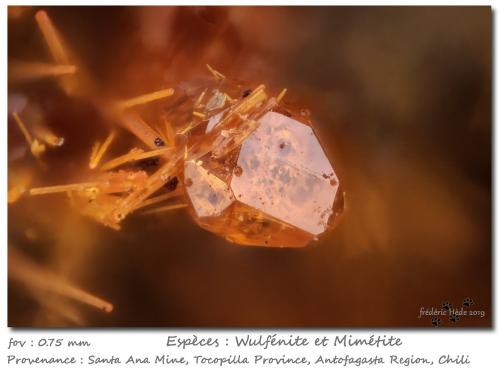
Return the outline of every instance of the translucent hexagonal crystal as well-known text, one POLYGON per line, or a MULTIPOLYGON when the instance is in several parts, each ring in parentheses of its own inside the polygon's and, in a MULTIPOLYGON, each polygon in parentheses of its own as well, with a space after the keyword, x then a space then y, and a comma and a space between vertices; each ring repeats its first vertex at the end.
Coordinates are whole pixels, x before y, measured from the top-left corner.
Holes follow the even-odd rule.
POLYGON ((341 211, 338 179, 311 127, 280 113, 270 111, 260 118, 254 131, 243 140, 242 144, 225 158, 219 158, 213 155, 207 155, 197 161, 187 161, 185 165, 185 182, 196 220, 200 226, 238 244, 249 245, 292 247, 304 246, 326 230, 331 221, 341 211))
POLYGON ((241 170, 241 175, 232 177, 231 189, 239 201, 316 236, 325 231, 329 218, 333 211, 332 207, 338 187, 338 181, 329 162, 324 153, 311 128, 279 113, 269 112, 260 121, 258 127, 242 145, 237 164, 241 170))

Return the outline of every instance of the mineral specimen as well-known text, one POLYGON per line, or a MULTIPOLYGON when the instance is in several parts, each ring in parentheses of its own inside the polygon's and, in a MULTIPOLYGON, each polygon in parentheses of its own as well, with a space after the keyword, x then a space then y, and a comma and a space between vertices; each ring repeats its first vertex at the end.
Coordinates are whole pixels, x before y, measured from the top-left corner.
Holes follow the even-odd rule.
MULTIPOLYGON (((115 126, 103 142, 96 142, 92 149, 86 178, 69 184, 30 189, 31 195, 65 192, 79 212, 111 228, 119 229, 124 218, 139 210, 144 214, 158 213, 186 207, 200 226, 236 244, 275 247, 302 247, 334 225, 343 209, 343 197, 338 178, 315 134, 306 110, 297 113, 283 102, 286 88, 275 97, 269 95, 264 85, 254 86, 231 80, 207 64, 211 78, 200 78, 179 83, 175 88, 167 88, 123 100, 100 96, 96 83, 65 46, 47 14, 41 11, 35 16, 51 52, 54 61, 64 73, 55 75, 52 68, 42 68, 45 77, 47 71, 58 78, 62 89, 68 96, 86 100, 108 121, 115 126), (116 140, 119 128, 127 130, 139 140, 127 153, 105 161, 108 150, 116 140), (152 107, 146 120, 153 120, 157 125, 149 125, 144 118, 145 103, 152 107)), ((38 130, 28 114, 15 110, 13 116, 36 158, 40 159, 46 145, 55 148, 64 144, 64 140, 51 133, 47 127, 38 125, 38 130)), ((33 78, 40 75, 40 65, 26 63, 16 70, 33 78)), ((20 184, 8 194, 13 203, 25 192, 20 184)))
MULTIPOLYGON (((213 155, 221 150, 221 146, 215 146, 212 152, 197 160, 187 160, 184 165, 184 175, 187 194, 193 209, 193 216, 200 226, 238 244, 285 247, 301 247, 325 231, 342 210, 338 200, 343 196, 340 192, 338 179, 311 127, 294 119, 273 111, 267 111, 255 124, 252 131, 240 142, 238 146, 224 156, 213 155)), ((221 132, 222 140, 214 140, 218 144, 234 140, 234 133, 225 133, 221 132)))

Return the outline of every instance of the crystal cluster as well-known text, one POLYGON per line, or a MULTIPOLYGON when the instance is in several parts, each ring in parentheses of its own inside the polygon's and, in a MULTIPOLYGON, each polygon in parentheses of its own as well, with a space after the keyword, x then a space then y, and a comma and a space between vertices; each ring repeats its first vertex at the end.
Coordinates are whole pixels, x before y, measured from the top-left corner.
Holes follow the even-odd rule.
MULTIPOLYGON (((306 245, 309 241, 324 232, 341 211, 339 181, 315 134, 310 126, 280 112, 275 107, 261 115, 253 125, 241 121, 241 126, 227 132, 221 131, 210 152, 200 158, 187 160, 184 164, 184 181, 195 219, 200 226, 237 244, 285 247, 298 247, 306 245), (224 150, 224 146, 235 142, 234 135, 246 130, 244 138, 238 141, 238 145, 230 150, 224 150)), ((218 126, 209 123, 205 129, 209 132, 218 126)))
MULTIPOLYGON (((87 101, 108 121, 115 126, 103 142, 95 142, 84 179, 70 184, 29 189, 31 195, 37 195, 62 192, 67 194, 73 206, 83 214, 113 229, 120 229, 122 221, 131 213, 154 214, 186 207, 200 226, 236 244, 277 247, 302 247, 334 225, 343 209, 343 196, 337 176, 313 130, 307 109, 297 112, 282 101, 287 89, 275 96, 270 95, 263 84, 250 89, 251 85, 231 80, 207 64, 211 76, 180 83, 176 86, 126 99, 112 99, 99 94, 98 84, 64 44, 51 20, 44 11, 38 11, 35 17, 58 69, 43 67, 43 75, 50 74, 58 78, 62 89, 68 96, 87 101), (128 152, 112 159, 106 158, 120 128, 127 131, 139 139, 128 152)), ((18 103, 12 114, 34 156, 41 165, 46 143, 55 150, 66 142, 52 133, 49 128, 41 125, 43 112, 34 117, 27 112, 34 109, 31 105, 25 109, 18 103)), ((39 64, 24 63, 13 70, 19 75, 35 78, 41 74, 39 64)), ((9 190, 9 202, 15 202, 25 193, 26 184, 20 182, 9 190)))

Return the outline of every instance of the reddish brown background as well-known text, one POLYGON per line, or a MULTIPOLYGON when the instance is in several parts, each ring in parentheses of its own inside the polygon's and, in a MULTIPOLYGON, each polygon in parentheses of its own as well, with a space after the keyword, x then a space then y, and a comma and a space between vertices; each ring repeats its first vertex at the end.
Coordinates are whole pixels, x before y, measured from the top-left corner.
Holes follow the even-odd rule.
MULTIPOLYGON (((339 228, 304 250, 246 248, 231 244, 197 227, 182 209, 157 217, 131 216, 117 233, 82 217, 70 209, 63 195, 24 199, 9 207, 9 243, 67 279, 113 302, 116 310, 110 315, 79 305, 88 326, 142 326, 289 327, 316 326, 339 327, 430 327, 430 318, 417 319, 420 307, 439 307, 446 299, 458 307, 466 296, 475 300, 474 308, 487 311, 485 319, 464 318, 454 326, 491 326, 491 314, 491 127, 491 9, 487 7, 317 7, 213 8, 63 7, 45 9, 105 92, 124 97, 168 86, 206 71, 203 64, 210 63, 226 75, 288 89, 287 99, 309 108, 347 194, 347 209, 339 228), (27 227, 37 231, 39 238, 34 242, 25 237, 27 227)), ((48 155, 49 171, 36 176, 36 186, 69 182, 67 176, 86 164, 92 143, 108 131, 92 107, 65 98, 52 80, 24 86, 9 86, 9 92, 22 91, 43 104, 53 126, 67 138, 67 146, 48 155)), ((48 53, 33 18, 34 8, 19 17, 9 17, 8 58, 48 61, 48 53)), ((65 326, 64 322, 40 308, 21 285, 9 283, 9 326, 65 326)), ((14 124, 9 122, 9 149, 23 141, 14 124)), ((444 317, 442 326, 451 326, 444 317)))

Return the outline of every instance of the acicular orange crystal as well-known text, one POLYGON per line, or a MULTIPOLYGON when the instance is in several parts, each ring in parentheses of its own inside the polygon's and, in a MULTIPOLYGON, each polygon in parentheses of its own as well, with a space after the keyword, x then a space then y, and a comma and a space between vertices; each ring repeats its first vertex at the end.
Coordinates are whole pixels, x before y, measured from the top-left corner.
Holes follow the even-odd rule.
MULTIPOLYGON (((342 196, 338 179, 316 136, 310 126, 295 119, 274 111, 268 111, 256 121, 256 127, 242 142, 239 146, 222 157, 213 154, 220 151, 224 136, 231 137, 229 133, 221 131, 222 140, 215 140, 212 152, 198 159, 186 160, 184 167, 184 182, 195 220, 202 227, 237 244, 276 247, 301 247, 306 245, 332 225, 336 218, 342 211, 342 196)), ((212 122, 207 126, 207 132, 217 125, 212 122)))

